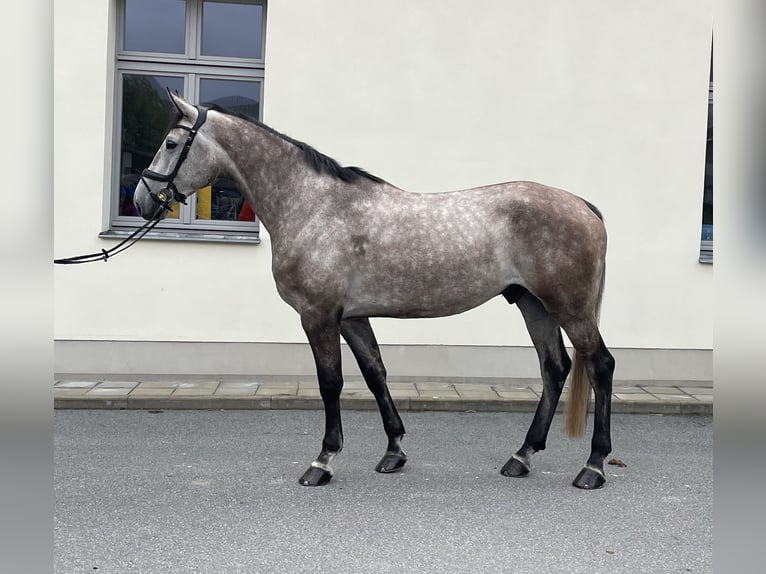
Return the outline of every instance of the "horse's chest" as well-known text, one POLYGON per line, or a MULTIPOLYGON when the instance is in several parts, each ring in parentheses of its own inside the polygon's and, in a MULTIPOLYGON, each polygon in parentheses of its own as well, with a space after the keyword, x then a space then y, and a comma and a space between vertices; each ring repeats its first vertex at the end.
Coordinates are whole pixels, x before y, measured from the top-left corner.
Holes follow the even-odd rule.
POLYGON ((308 249, 304 250, 295 250, 285 253, 273 252, 272 271, 278 293, 288 304, 299 310, 308 307, 334 305, 342 296, 348 275, 348 266, 336 251, 324 249, 308 249))

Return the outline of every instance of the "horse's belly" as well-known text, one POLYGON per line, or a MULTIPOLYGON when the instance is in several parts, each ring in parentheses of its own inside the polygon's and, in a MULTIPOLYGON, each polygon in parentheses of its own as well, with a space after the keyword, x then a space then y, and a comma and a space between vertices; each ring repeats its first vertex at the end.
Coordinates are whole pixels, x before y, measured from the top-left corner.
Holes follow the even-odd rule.
POLYGON ((512 281, 499 277, 495 280, 477 282, 469 284, 459 281, 412 283, 391 280, 372 285, 352 282, 343 305, 345 316, 370 316, 404 318, 421 318, 440 317, 458 314, 478 306, 501 293, 512 281))
POLYGON ((379 302, 352 301, 344 307, 343 318, 355 317, 378 317, 403 318, 433 318, 450 316, 462 313, 478 306, 492 298, 488 297, 481 300, 469 302, 465 301, 455 304, 428 305, 411 302, 401 305, 379 302))

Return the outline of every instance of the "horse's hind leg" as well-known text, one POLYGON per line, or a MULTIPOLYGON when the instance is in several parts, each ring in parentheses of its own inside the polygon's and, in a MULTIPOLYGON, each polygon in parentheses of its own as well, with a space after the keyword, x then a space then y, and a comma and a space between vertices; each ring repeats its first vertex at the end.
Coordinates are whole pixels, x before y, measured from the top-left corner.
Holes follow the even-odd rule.
POLYGON ((382 417, 384 429, 388 438, 388 444, 386 452, 375 468, 377 472, 386 473, 394 472, 402 468, 407 460, 406 454, 401 447, 401 439, 405 432, 404 426, 393 401, 386 384, 386 371, 382 361, 377 341, 367 318, 349 318, 341 321, 341 334, 347 342, 357 361, 366 383, 376 400, 382 417))
MULTIPOLYGON (((612 385, 615 362, 613 357, 603 342, 597 327, 593 321, 569 321, 564 327, 577 352, 572 384, 572 394, 576 394, 575 387, 579 384, 586 384, 584 373, 593 388, 595 397, 594 412, 594 427, 591 445, 591 453, 584 467, 574 480, 572 485, 584 489, 600 488, 605 482, 605 475, 602 462, 611 451, 611 437, 610 426, 612 385), (577 364, 582 363, 583 373, 577 364)), ((586 408, 587 402, 583 402, 580 406, 572 406, 582 411, 586 408)), ((576 432, 582 429, 572 429, 576 432)))
POLYGON ((519 296, 522 288, 514 286, 516 290, 505 294, 509 302, 516 302, 523 316, 539 358, 543 384, 543 392, 532 422, 522 446, 501 469, 501 473, 506 476, 517 477, 524 476, 529 473, 531 455, 545 449, 547 436, 571 363, 566 351, 558 322, 546 310, 539 299, 526 290, 519 296))

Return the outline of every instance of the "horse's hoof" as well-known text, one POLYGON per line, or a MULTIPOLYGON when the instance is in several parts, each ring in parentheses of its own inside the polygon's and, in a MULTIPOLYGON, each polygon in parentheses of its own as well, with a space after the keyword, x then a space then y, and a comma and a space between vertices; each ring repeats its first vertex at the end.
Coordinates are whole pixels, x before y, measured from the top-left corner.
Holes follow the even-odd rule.
POLYGON ((581 489, 590 490, 601 488, 606 482, 604 474, 596 469, 585 466, 580 472, 574 480, 572 484, 576 487, 581 489))
POLYGON ((526 476, 531 471, 528 465, 517 458, 513 457, 501 468, 501 474, 507 477, 519 477, 526 476))
POLYGON ((321 486, 327 484, 333 476, 332 472, 325 469, 314 467, 312 466, 307 470, 299 480, 299 484, 306 486, 321 486))
POLYGON ((375 470, 380 473, 393 473, 398 471, 403 467, 407 460, 407 456, 402 452, 395 453, 393 452, 386 452, 383 457, 376 466, 375 470))

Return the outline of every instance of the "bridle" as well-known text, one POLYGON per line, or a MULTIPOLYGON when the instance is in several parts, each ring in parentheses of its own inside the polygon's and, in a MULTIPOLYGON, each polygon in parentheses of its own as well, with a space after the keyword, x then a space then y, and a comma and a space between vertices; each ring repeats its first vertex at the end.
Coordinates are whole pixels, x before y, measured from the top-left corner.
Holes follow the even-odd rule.
POLYGON ((192 127, 176 124, 171 129, 179 128, 189 132, 180 154, 172 171, 168 174, 161 174, 147 168, 142 171, 140 180, 147 189, 150 196, 158 205, 157 210, 142 227, 138 228, 125 239, 108 250, 102 249, 101 252, 53 260, 55 264, 75 264, 86 263, 100 260, 107 261, 109 257, 127 249, 144 236, 160 222, 164 212, 172 210, 171 199, 186 205, 187 196, 179 191, 175 185, 174 180, 187 156, 199 129, 206 120, 208 108, 201 106, 194 106, 199 113, 192 127), (156 193, 151 190, 145 179, 167 184, 156 193))
POLYGON ((176 124, 171 129, 182 129, 189 132, 180 154, 172 171, 168 174, 161 174, 147 168, 142 171, 140 178, 147 189, 150 197, 160 206, 151 219, 157 219, 166 211, 170 211, 172 207, 169 202, 171 198, 179 203, 186 204, 187 196, 179 191, 173 182, 187 156, 199 129, 206 120, 208 108, 201 106, 195 106, 198 112, 195 122, 192 127, 176 124), (145 179, 168 184, 157 193, 153 192, 145 179))

